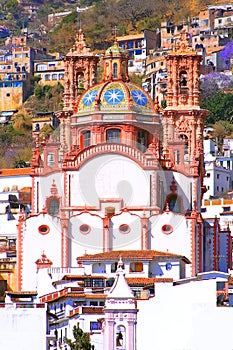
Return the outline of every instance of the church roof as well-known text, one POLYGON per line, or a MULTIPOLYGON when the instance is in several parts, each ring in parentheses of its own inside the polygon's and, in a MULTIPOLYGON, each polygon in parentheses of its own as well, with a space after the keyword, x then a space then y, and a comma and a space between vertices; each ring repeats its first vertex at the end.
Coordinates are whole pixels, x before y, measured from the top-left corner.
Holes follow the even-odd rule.
POLYGON ((122 112, 132 112, 148 114, 154 114, 155 110, 155 105, 148 93, 139 86, 135 84, 130 82, 126 82, 120 80, 114 81, 103 82, 99 84, 95 85, 85 92, 81 97, 78 103, 77 114, 89 113, 98 111, 107 112, 117 113, 122 112))

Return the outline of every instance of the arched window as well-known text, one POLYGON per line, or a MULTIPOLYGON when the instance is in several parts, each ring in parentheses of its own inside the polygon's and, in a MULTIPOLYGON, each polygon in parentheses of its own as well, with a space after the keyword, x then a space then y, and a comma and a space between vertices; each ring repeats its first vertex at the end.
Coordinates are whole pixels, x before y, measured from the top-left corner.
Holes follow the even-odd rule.
POLYGON ((120 137, 121 131, 118 129, 109 129, 108 131, 107 129, 106 140, 108 142, 120 142, 120 137))
POLYGON ((183 141, 184 147, 184 163, 189 163, 189 146, 188 137, 186 135, 182 134, 178 137, 183 141))
POLYGON ((181 71, 179 75, 180 91, 181 94, 187 94, 188 90, 187 81, 187 72, 185 71, 181 71))
POLYGON ((49 215, 54 216, 58 215, 59 211, 59 200, 57 199, 52 199, 49 204, 49 206, 48 211, 49 215))
POLYGON ((167 196, 166 203, 168 203, 169 207, 170 210, 174 212, 181 212, 182 207, 181 202, 181 197, 179 195, 175 194, 171 194, 167 196))
POLYGON ((179 150, 175 150, 174 155, 175 164, 178 164, 176 165, 180 164, 180 151, 179 150))
POLYGON ((118 327, 117 325, 116 334, 116 349, 125 349, 126 343, 125 345, 126 332, 125 327, 123 325, 119 325, 118 327))
POLYGON ((77 75, 77 90, 78 94, 82 94, 84 90, 84 76, 83 72, 79 72, 77 75))
POLYGON ((119 64, 115 63, 113 65, 113 78, 117 78, 118 76, 118 65, 119 64))
POLYGON ((145 152, 147 148, 147 132, 144 130, 139 130, 137 136, 137 147, 141 152, 145 152))
POLYGON ((81 143, 80 141, 81 145, 80 144, 81 148, 85 148, 89 146, 90 146, 91 142, 90 143, 91 139, 91 133, 88 129, 87 131, 83 131, 81 134, 81 143))

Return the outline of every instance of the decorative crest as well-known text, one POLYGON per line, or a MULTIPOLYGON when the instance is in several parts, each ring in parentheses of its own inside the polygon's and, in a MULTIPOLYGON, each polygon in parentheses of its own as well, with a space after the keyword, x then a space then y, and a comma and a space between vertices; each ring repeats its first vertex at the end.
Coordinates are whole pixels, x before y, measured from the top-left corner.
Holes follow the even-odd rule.
POLYGON ((190 45, 190 37, 189 33, 184 30, 185 31, 181 31, 179 39, 177 41, 175 48, 175 53, 185 54, 186 53, 195 53, 191 46, 190 45))

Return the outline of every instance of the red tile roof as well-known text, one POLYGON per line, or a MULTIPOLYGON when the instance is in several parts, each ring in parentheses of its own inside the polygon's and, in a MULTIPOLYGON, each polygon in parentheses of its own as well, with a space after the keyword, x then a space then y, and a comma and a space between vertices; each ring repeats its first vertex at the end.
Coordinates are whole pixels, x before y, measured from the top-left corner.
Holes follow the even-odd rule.
POLYGON ((122 260, 137 260, 139 259, 142 260, 152 260, 156 258, 173 257, 182 259, 186 261, 186 263, 190 263, 190 261, 185 257, 181 255, 169 253, 170 252, 162 252, 154 250, 122 250, 120 251, 114 251, 95 254, 88 254, 75 258, 79 261, 87 261, 114 260, 114 261, 119 259, 121 256, 122 260))
POLYGON ((155 283, 174 282, 172 278, 152 278, 137 277, 133 278, 126 278, 128 284, 131 285, 153 285, 155 283))
POLYGON ((0 177, 13 176, 19 176, 26 175, 30 175, 31 171, 31 168, 17 168, 13 169, 2 169, 0 173, 0 177))

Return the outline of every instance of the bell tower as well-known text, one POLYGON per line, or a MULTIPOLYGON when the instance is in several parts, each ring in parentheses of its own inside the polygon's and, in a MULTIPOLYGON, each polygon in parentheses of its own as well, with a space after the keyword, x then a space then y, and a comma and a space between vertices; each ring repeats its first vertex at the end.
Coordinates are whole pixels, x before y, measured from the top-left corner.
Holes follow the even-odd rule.
POLYGON ((196 54, 189 43, 189 34, 183 30, 176 44, 174 51, 167 56, 167 69, 168 75, 166 101, 168 106, 162 112, 164 132, 164 149, 166 154, 169 154, 170 162, 175 170, 181 170, 189 175, 195 175, 200 177, 201 181, 201 187, 203 187, 204 166, 203 153, 203 136, 204 122, 208 112, 200 108, 200 98, 199 83, 200 63, 203 57, 196 54))
POLYGON ((63 58, 64 62, 65 73, 64 94, 64 110, 74 110, 77 100, 78 96, 82 94, 86 90, 96 83, 96 77, 97 65, 99 58, 91 52, 90 48, 87 47, 84 34, 82 30, 83 29, 79 29, 76 36, 75 42, 73 46, 65 57, 63 58))

